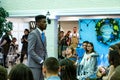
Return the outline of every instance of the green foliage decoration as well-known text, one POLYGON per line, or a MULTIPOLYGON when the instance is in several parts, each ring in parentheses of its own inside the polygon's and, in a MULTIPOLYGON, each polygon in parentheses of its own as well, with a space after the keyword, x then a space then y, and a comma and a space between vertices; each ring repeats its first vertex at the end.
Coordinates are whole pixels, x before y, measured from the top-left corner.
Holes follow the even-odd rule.
POLYGON ((97 36, 97 41, 98 41, 104 44, 107 44, 116 40, 119 38, 119 26, 118 22, 114 19, 110 18, 105 18, 107 19, 101 19, 101 20, 97 22, 96 27, 95 25, 97 36), (111 25, 111 26, 113 30, 114 31, 110 34, 110 38, 106 41, 104 41, 102 34, 104 33, 101 32, 101 28, 105 25, 107 24, 111 25))
POLYGON ((4 33, 9 30, 12 30, 13 25, 12 22, 6 20, 7 17, 9 17, 9 14, 4 8, 0 7, 0 39, 2 37, 3 33, 4 33))

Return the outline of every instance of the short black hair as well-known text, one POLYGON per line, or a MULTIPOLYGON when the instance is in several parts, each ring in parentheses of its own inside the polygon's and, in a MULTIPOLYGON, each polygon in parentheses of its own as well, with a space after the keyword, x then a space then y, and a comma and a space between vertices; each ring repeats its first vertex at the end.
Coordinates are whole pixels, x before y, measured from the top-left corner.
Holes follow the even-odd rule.
POLYGON ((44 64, 43 64, 46 69, 47 69, 48 73, 53 73, 57 74, 59 69, 59 64, 58 60, 54 57, 51 57, 47 58, 44 62, 44 64))
POLYGON ((39 15, 35 16, 35 21, 37 22, 42 19, 46 19, 46 16, 42 15, 39 15))
POLYGON ((29 33, 30 31, 27 29, 23 30, 26 31, 29 33))
POLYGON ((12 40, 17 40, 17 38, 15 37, 13 37, 12 40))
POLYGON ((89 41, 83 41, 83 43, 87 43, 88 45, 89 41))

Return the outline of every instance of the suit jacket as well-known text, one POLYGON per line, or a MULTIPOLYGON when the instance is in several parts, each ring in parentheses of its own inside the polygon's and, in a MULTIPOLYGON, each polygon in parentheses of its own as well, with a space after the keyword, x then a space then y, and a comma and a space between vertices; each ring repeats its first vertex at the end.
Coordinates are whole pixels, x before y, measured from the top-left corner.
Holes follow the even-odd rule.
POLYGON ((39 31, 37 30, 39 29, 37 29, 33 30, 30 34, 29 32, 28 41, 28 65, 29 67, 33 67, 40 68, 41 66, 40 62, 43 60, 45 60, 46 56, 47 56, 46 43, 46 36, 45 38, 45 42, 42 42, 41 35, 39 31))

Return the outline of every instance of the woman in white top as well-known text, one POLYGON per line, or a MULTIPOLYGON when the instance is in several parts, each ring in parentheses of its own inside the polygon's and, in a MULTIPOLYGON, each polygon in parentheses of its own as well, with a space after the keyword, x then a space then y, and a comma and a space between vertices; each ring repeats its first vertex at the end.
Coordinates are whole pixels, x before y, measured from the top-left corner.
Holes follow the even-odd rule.
POLYGON ((94 47, 93 43, 89 42, 87 45, 87 49, 80 64, 81 65, 83 66, 81 70, 81 76, 83 76, 83 78, 89 78, 93 75, 95 74, 97 67, 97 55, 95 51, 94 52, 94 47))

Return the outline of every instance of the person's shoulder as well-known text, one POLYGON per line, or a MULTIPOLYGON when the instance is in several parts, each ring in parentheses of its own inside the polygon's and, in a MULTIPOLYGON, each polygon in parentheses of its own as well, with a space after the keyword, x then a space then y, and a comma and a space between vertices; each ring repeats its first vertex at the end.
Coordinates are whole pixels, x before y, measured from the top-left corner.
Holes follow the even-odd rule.
POLYGON ((4 34, 2 38, 5 38, 9 36, 5 34, 5 36, 4 34))
POLYGON ((3 35, 1 41, 2 42, 4 40, 8 40, 9 36, 7 35, 3 35))
POLYGON ((113 72, 110 78, 110 80, 120 80, 120 75, 119 77, 120 71, 120 66, 119 66, 117 67, 116 68, 114 72, 113 72))
POLYGON ((91 55, 97 54, 98 53, 92 52, 91 55))
POLYGON ((109 68, 114 68, 114 65, 110 65, 109 68))
POLYGON ((37 31, 37 27, 36 29, 32 30, 30 33, 36 32, 37 31))
POLYGON ((33 30, 29 33, 28 38, 28 39, 32 37, 34 38, 37 37, 37 32, 34 30, 33 30))
POLYGON ((61 80, 59 76, 49 76, 51 77, 47 78, 47 80, 61 80))
POLYGON ((35 29, 33 30, 28 34, 36 34, 37 33, 37 29, 35 29))
POLYGON ((115 70, 118 71, 119 70, 120 72, 120 65, 118 66, 117 66, 115 70))
POLYGON ((24 35, 21 37, 24 38, 26 36, 24 35))

